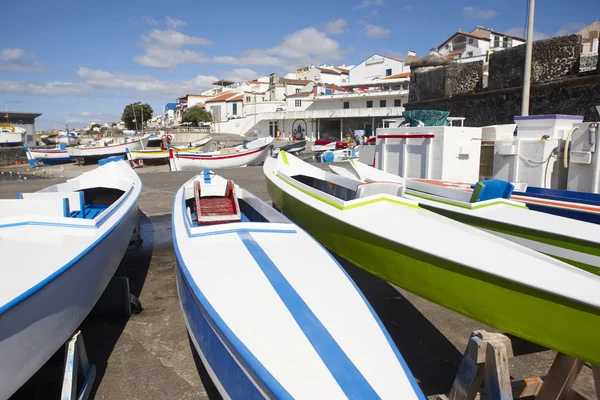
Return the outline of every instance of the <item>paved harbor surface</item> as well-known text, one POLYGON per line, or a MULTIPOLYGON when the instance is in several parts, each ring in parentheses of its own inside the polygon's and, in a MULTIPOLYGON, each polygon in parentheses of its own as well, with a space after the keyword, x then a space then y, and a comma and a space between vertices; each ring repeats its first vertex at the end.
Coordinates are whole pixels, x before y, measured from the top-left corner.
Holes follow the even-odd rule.
MULTIPOLYGON (((168 173, 166 165, 138 170, 143 183, 143 191, 139 203, 141 214, 143 245, 139 249, 131 247, 122 263, 119 273, 129 277, 132 293, 138 296, 143 306, 143 311, 128 318, 110 317, 93 314, 81 326, 89 358, 97 367, 97 376, 93 391, 96 399, 216 399, 220 398, 189 341, 178 300, 175 279, 175 258, 173 252, 170 217, 174 192, 195 173, 188 172, 168 173)), ((366 296, 385 325, 426 395, 448 392, 471 331, 479 329, 495 330, 480 323, 397 288, 340 259, 342 264, 366 296)), ((64 167, 45 167, 46 172, 35 171, 25 166, 0 168, 0 198, 14 198, 17 192, 35 191, 77 175, 93 166, 80 167, 69 165, 64 167), (44 177, 52 179, 39 179, 41 173, 44 177)), ((513 379, 522 379, 546 374, 555 354, 550 350, 517 357, 510 361, 513 379)), ((261 167, 251 167, 241 169, 221 170, 220 174, 242 186, 270 203, 261 167)), ((34 378, 15 398, 58 398, 60 389, 53 374, 44 373, 34 378)), ((575 387, 589 398, 595 398, 590 366, 585 364, 575 387)), ((60 351, 54 362, 60 367, 64 356, 60 351)))

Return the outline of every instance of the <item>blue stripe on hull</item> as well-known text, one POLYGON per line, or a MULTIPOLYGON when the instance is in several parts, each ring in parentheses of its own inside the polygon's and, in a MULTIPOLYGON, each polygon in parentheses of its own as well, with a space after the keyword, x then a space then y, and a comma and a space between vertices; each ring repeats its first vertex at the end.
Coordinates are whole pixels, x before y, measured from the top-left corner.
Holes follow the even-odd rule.
POLYGON ((235 361, 221 341, 211 326, 207 319, 206 313, 201 310, 202 306, 195 299, 189 286, 183 277, 179 265, 177 271, 177 280, 180 300, 189 325, 190 333, 194 338, 201 351, 208 363, 229 397, 233 399, 265 399, 262 395, 235 361))
POLYGON ((35 161, 42 163, 46 165, 52 165, 66 163, 73 162, 77 161, 73 158, 69 157, 64 157, 60 158, 43 158, 37 159, 39 158, 34 158, 35 161))
POLYGON ((587 222, 596 224, 600 224, 600 215, 587 212, 576 211, 569 209, 565 209, 549 206, 541 205, 534 203, 526 203, 528 208, 532 210, 554 215, 587 222))

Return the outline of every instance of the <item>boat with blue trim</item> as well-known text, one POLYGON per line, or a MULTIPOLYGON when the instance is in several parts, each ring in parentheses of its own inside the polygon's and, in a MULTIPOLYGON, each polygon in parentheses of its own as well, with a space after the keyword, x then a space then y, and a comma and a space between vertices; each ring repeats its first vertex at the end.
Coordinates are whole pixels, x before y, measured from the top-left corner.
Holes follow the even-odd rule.
POLYGON ((369 272, 424 298, 503 331, 600 366, 600 342, 597 338, 600 327, 600 277, 530 249, 422 208, 416 200, 406 198, 403 183, 395 181, 364 182, 356 177, 339 175, 324 171, 282 151, 277 159, 267 159, 263 168, 270 197, 276 207, 332 251, 369 272))
POLYGON ((202 361, 223 398, 240 399, 348 399, 424 399, 422 392, 385 328, 358 288, 333 257, 304 231, 252 194, 205 169, 201 174, 184 184, 175 195, 172 214, 173 240, 177 261, 177 284, 180 301, 189 334, 202 361), (302 248, 303 257, 289 257, 302 248))
POLYGON ((112 162, 62 183, 34 193, 18 193, 15 199, 0 199, 0 253, 4 255, 0 273, 0 399, 8 398, 32 376, 69 338, 95 305, 118 267, 126 251, 136 224, 138 209, 137 204, 142 188, 141 180, 125 161, 112 162))
POLYGON ((60 144, 53 148, 36 148, 24 147, 25 152, 29 163, 31 166, 48 165, 53 165, 65 163, 75 162, 74 158, 70 157, 66 145, 60 144))

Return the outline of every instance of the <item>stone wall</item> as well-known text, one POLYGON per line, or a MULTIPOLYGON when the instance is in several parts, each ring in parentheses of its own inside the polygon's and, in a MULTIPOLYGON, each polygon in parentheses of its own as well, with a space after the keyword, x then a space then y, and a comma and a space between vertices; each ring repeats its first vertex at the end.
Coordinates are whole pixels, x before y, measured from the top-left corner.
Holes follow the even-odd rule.
MULTIPOLYGON (((410 102, 405 104, 406 110, 414 110, 431 109, 449 111, 451 116, 462 116, 466 118, 464 126, 484 126, 488 125, 514 123, 514 116, 520 115, 522 94, 522 87, 516 87, 507 89, 493 90, 471 94, 458 95, 451 98, 440 98, 417 102, 410 102)), ((586 121, 596 121, 600 118, 594 106, 600 105, 600 74, 582 77, 577 77, 556 82, 532 85, 530 97, 530 115, 559 114, 582 115, 586 121)))
POLYGON ((0 147, 0 166, 5 165, 14 165, 16 160, 19 164, 26 163, 27 161, 26 155, 23 147, 0 147))
MULTIPOLYGON (((581 37, 577 35, 571 35, 536 41, 533 44, 531 79, 532 84, 558 81, 568 76, 575 75, 578 71, 578 61, 581 50, 581 37)), ((526 45, 522 45, 491 54, 489 60, 489 73, 488 88, 492 90, 522 86, 524 65, 526 45)))
POLYGON ((583 53, 580 55, 579 72, 581 73, 592 72, 596 71, 599 63, 598 53, 583 53))
POLYGON ((478 62, 460 63, 455 63, 451 64, 446 67, 445 93, 445 97, 449 97, 457 95, 471 93, 480 87, 483 73, 483 61, 476 61, 478 62))
POLYGON ((456 95, 475 92, 481 82, 483 71, 483 61, 467 63, 455 63, 445 66, 411 68, 409 102, 420 101, 448 97, 456 95))

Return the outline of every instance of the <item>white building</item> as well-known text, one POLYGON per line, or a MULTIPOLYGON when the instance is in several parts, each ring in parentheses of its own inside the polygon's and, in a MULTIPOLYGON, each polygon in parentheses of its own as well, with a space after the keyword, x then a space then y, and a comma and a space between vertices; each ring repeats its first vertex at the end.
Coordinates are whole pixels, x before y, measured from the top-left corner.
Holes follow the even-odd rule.
POLYGON ((576 33, 582 37, 582 53, 598 53, 599 50, 600 22, 596 20, 591 24, 583 28, 576 33))
POLYGON ((304 75, 304 79, 319 83, 329 84, 340 85, 349 81, 349 70, 342 68, 325 67, 319 66, 320 67, 311 66, 308 70, 304 75))
POLYGON ((470 32, 464 32, 459 30, 438 46, 438 53, 457 62, 483 61, 487 64, 489 54, 499 51, 517 46, 525 43, 525 39, 502 33, 479 26, 470 32))
POLYGON ((181 117, 183 113, 187 108, 199 105, 204 106, 205 102, 213 97, 212 95, 199 94, 187 94, 178 99, 174 112, 174 124, 178 124, 181 123, 181 117))
POLYGON ((268 101, 284 101, 287 97, 287 96, 301 92, 306 86, 312 83, 312 81, 308 80, 277 78, 275 74, 271 74, 271 83, 268 90, 268 101))
MULTIPOLYGON (((349 84, 356 84, 369 83, 375 80, 390 76, 399 74, 410 71, 409 65, 405 65, 404 60, 395 57, 385 56, 378 54, 373 54, 373 55, 360 63, 349 70, 349 84)), ((409 56, 416 58, 414 52, 409 52, 409 56)))

